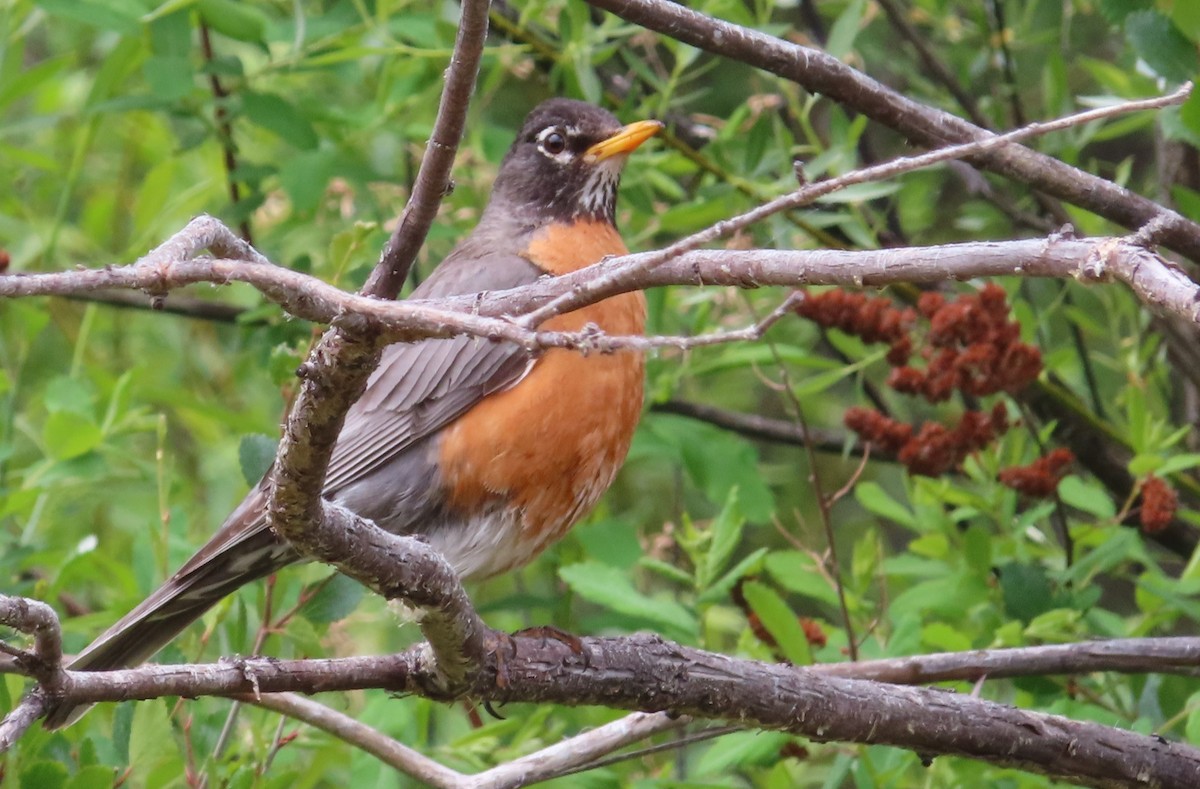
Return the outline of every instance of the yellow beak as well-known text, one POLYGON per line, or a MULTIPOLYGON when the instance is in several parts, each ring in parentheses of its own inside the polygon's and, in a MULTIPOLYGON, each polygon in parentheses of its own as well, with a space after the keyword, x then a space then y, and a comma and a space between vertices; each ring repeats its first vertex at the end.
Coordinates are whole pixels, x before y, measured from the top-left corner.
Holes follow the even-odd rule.
POLYGON ((618 132, 612 136, 593 145, 585 152, 584 161, 589 164, 594 164, 605 160, 617 155, 630 153, 663 128, 664 124, 655 120, 645 120, 626 125, 618 132))

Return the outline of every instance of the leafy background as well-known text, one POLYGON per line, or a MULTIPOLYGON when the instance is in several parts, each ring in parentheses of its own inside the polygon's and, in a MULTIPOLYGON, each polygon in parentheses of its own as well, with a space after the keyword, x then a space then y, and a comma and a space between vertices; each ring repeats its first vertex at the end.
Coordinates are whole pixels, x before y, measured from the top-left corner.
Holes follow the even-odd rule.
MULTIPOLYGON (((270 259, 351 289, 361 284, 403 204, 435 111, 458 11, 454 3, 256 0, 9 0, 0 3, 0 221, 0 242, 16 272, 129 263, 203 211, 245 228, 270 259)), ((69 300, 19 300, 0 306, 0 565, 5 592, 50 600, 65 614, 66 648, 74 651, 149 592, 205 539, 263 469, 312 331, 242 288, 198 288, 186 298, 238 307, 235 318, 204 320, 69 300)), ((527 569, 470 590, 489 624, 505 630, 546 623, 589 635, 649 631, 717 651, 797 663, 846 660, 847 638, 811 474, 830 492, 851 481, 859 460, 847 451, 819 452, 814 470, 803 447, 760 441, 659 409, 673 399, 788 420, 841 430, 842 413, 876 387, 897 416, 949 420, 964 404, 930 408, 883 388, 883 350, 797 319, 779 324, 763 343, 655 355, 648 368, 648 409, 622 476, 591 519, 527 569), (811 640, 797 616, 828 638, 811 640)), ((1200 562, 1162 549, 1117 521, 1127 504, 1077 468, 1059 489, 1075 547, 1069 564, 1048 504, 1027 501, 995 481, 998 468, 1034 460, 1051 427, 1026 414, 1024 425, 943 478, 916 478, 875 460, 830 513, 840 580, 862 657, 1196 631, 1200 562)), ((675 122, 672 136, 637 152, 625 175, 619 221, 632 249, 662 244, 795 186, 794 159, 814 180, 909 151, 899 136, 775 78, 651 34, 572 0, 495 5, 492 32, 451 194, 420 258, 419 277, 473 225, 513 131, 536 101, 559 93, 604 103, 626 120, 655 116, 675 122)), ((968 94, 976 115, 996 129, 1161 90, 1196 75, 1200 6, 1187 0, 1034 0, 1022 4, 908 0, 902 14, 968 94)), ((206 771, 210 786, 395 786, 395 776, 373 759, 323 734, 244 708, 226 748, 216 753, 228 701, 107 705, 64 733, 31 732, 3 762, 4 776, 25 787, 167 786, 206 771)), ((1096 427, 1131 447, 1134 475, 1156 471, 1186 488, 1196 455, 1195 386, 1150 315, 1124 289, 1045 281, 1004 281, 1024 334, 1096 427)), ((811 209, 770 219, 734 245, 855 248, 1038 236, 1054 223, 1027 189, 953 165, 845 191, 811 209)), ((919 755, 885 748, 819 744, 757 731, 665 751, 562 780, 561 785, 1043 787, 1044 779, 945 757, 923 767, 919 755)), ((160 660, 198 660, 253 652, 269 593, 272 628, 260 651, 285 658, 397 650, 417 637, 379 601, 318 567, 304 567, 235 594, 163 653, 160 660)), ((467 709, 370 692, 325 700, 457 769, 479 770, 619 716, 615 711, 514 705, 474 723, 467 709)), ((1038 149, 1200 218, 1200 98, 1180 109, 1096 123, 1035 141, 1038 149)), ((865 0, 805 2, 699 0, 691 8, 823 48, 919 101, 968 114, 901 40, 879 5, 865 0)), ((1200 684, 1180 677, 1086 677, 987 682, 982 693, 1003 702, 1200 742, 1200 684)), ((779 293, 676 288, 649 293, 652 332, 686 334, 744 325, 776 304, 779 293)), ((1084 235, 1122 232, 1093 215, 1066 206, 1069 221, 1084 235)), ((25 685, 10 675, 0 685, 0 706, 9 707, 25 685)))

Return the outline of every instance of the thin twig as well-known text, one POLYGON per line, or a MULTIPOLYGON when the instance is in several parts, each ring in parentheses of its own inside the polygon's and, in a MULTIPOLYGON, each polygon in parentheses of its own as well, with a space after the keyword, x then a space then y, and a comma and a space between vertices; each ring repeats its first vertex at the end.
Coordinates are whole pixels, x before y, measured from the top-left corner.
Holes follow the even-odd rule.
POLYGON ((905 10, 900 4, 899 0, 877 0, 878 4, 882 7, 892 26, 909 45, 913 47, 925 69, 934 79, 947 89, 972 122, 984 129, 990 128, 991 124, 979 109, 974 97, 964 89, 959 81, 939 58, 927 43, 929 36, 921 33, 909 22, 905 10))
MULTIPOLYGON (((850 616, 835 539, 831 512, 832 502, 825 494, 813 441, 809 437, 809 428, 803 406, 796 395, 793 381, 774 342, 767 343, 777 366, 783 386, 782 390, 790 405, 795 420, 805 438, 804 445, 809 467, 809 482, 813 491, 826 540, 829 557, 830 572, 839 603, 843 626, 846 633, 848 650, 851 661, 858 661, 858 645, 852 620, 850 616)), ((803 298, 803 293, 795 292, 789 298, 789 302, 803 298)))
MULTIPOLYGON (((677 400, 670 400, 650 405, 651 412, 675 414, 695 419, 750 438, 797 446, 804 445, 804 434, 793 422, 752 413, 744 413, 720 408, 706 404, 677 400)), ((809 436, 813 443, 820 451, 839 454, 844 452, 859 453, 861 448, 857 438, 850 434, 812 427, 809 436)), ((881 459, 877 451, 873 457, 881 459)))
POLYGON ((435 761, 345 714, 318 703, 290 693, 243 697, 243 701, 289 716, 322 730, 374 756, 390 766, 439 789, 452 789, 460 786, 462 775, 439 764, 435 761))
MULTIPOLYGON (((87 294, 64 294, 64 298, 85 302, 102 304, 118 308, 159 312, 184 317, 223 323, 236 323, 246 313, 245 309, 231 304, 184 296, 174 295, 170 299, 153 302, 142 295, 129 291, 95 291, 87 294)), ((263 323, 262 319, 247 320, 245 325, 263 323)))
POLYGON ((450 173, 464 129, 469 102, 474 89, 488 27, 488 0, 464 0, 454 47, 431 136, 414 183, 411 197, 399 223, 386 244, 379 261, 363 288, 362 294, 392 299, 397 295, 450 187, 450 173))
MULTIPOLYGON (((234 176, 238 166, 236 151, 228 109, 226 105, 229 95, 220 81, 217 70, 213 67, 215 56, 207 23, 201 20, 199 30, 202 55, 208 67, 209 83, 213 97, 214 113, 228 188, 231 208, 241 211, 240 185, 234 176)), ((243 217, 238 225, 241 238, 248 244, 254 244, 248 217, 243 217)))

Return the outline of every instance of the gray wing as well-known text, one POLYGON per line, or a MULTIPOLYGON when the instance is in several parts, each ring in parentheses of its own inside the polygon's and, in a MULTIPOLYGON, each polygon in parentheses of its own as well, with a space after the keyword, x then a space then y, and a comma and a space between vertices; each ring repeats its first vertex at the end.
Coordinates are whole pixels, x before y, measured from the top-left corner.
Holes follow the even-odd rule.
MULTIPOLYGON (((527 373, 536 357, 515 344, 468 336, 388 345, 361 398, 348 413, 327 471, 325 490, 327 497, 369 475, 421 440, 456 419, 485 397, 515 384, 527 373)), ((476 256, 477 250, 465 245, 458 249, 414 292, 412 298, 432 298, 511 288, 535 281, 542 272, 519 256, 499 256, 494 253, 476 256), (478 268, 486 259, 486 270, 478 268)))

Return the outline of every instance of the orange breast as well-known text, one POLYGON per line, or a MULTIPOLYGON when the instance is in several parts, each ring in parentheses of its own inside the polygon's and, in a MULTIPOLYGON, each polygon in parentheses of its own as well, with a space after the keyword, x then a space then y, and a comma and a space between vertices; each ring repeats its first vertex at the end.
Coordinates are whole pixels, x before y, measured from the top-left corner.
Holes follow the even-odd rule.
MULTIPOLYGON (((563 533, 594 505, 611 483, 627 452, 642 407, 643 355, 630 351, 584 356, 574 351, 554 349, 547 351, 520 383, 508 390, 490 396, 445 430, 440 446, 440 461, 450 506, 462 512, 475 512, 498 505, 519 510, 522 540, 529 541, 529 552, 511 563, 522 564, 563 533)), ((569 244, 558 235, 560 227, 541 232, 528 247, 528 257, 545 270, 556 275, 587 266, 607 256, 627 252, 615 230, 602 222, 572 226, 569 244)), ((645 302, 641 292, 617 296, 547 321, 542 328, 574 332, 592 322, 613 336, 644 332, 645 302)))

